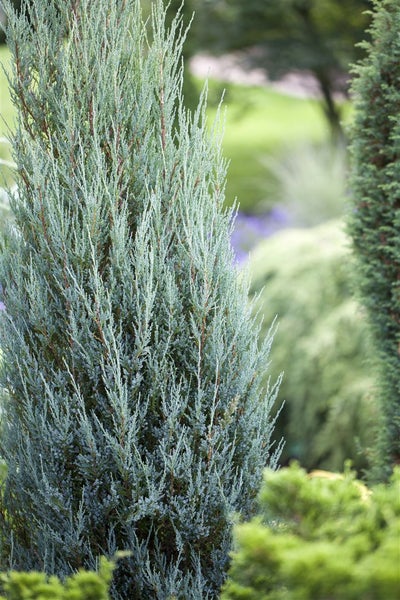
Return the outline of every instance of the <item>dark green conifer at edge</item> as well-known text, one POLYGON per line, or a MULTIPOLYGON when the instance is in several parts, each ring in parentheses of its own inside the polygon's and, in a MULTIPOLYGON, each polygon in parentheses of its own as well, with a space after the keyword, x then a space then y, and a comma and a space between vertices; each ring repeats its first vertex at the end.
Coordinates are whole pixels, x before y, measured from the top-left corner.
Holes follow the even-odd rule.
POLYGON ((352 237, 358 272, 357 282, 362 302, 366 308, 376 348, 379 373, 379 390, 384 418, 380 428, 375 477, 385 479, 394 464, 400 462, 400 5, 398 0, 384 0, 374 3, 375 10, 371 29, 372 41, 365 45, 367 56, 356 68, 357 76, 353 85, 355 104, 355 121, 352 133, 352 149, 353 166, 352 185, 354 197, 353 210, 349 220, 349 230, 352 237))
POLYGON ((141 18, 140 3, 133 0, 31 0, 19 15, 8 0, 2 2, 8 16, 7 36, 12 58, 11 90, 19 115, 13 143, 19 193, 12 200, 15 223, 2 246, 0 275, 6 308, 0 318, 2 431, 0 452, 8 468, 0 504, 2 568, 35 569, 63 576, 81 567, 95 568, 100 554, 111 558, 117 550, 132 552, 118 563, 112 590, 114 598, 152 600, 217 598, 226 572, 234 513, 251 514, 264 465, 275 466, 279 452, 272 444, 270 409, 277 389, 261 390, 271 338, 259 349, 255 321, 247 301, 247 279, 234 268, 229 238, 232 215, 223 208, 225 172, 217 127, 209 137, 204 122, 205 98, 192 116, 182 108, 181 52, 183 41, 179 14, 167 30, 163 2, 154 2, 150 33, 141 18))

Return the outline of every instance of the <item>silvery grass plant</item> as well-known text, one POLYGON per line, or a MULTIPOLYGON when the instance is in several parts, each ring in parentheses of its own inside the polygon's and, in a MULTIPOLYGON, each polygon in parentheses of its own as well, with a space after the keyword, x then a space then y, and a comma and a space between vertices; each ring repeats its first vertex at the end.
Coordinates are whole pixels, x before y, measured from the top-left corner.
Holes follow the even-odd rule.
POLYGON ((315 145, 308 143, 287 150, 281 159, 267 159, 263 161, 273 179, 271 186, 270 195, 274 196, 276 202, 287 210, 290 216, 291 223, 295 226, 306 227, 315 226, 329 220, 344 216, 349 199, 348 186, 348 158, 346 148, 341 144, 326 143, 315 145))
POLYGON ((2 565, 7 568, 44 570, 62 577, 81 567, 95 568, 100 556, 112 557, 118 550, 131 552, 116 568, 112 591, 114 598, 157 600, 217 598, 227 568, 234 514, 251 515, 264 466, 276 467, 280 448, 272 443, 273 422, 270 413, 278 386, 262 387, 272 335, 260 348, 245 275, 236 273, 229 239, 233 214, 223 208, 226 165, 221 155, 219 125, 207 134, 204 92, 193 115, 183 108, 181 54, 184 37, 179 13, 167 29, 162 1, 153 2, 150 26, 143 22, 138 0, 30 0, 18 14, 8 0, 2 3, 8 17, 7 36, 14 66, 9 84, 18 115, 12 153, 17 167, 18 195, 10 193, 15 223, 2 243, 0 273, 6 309, 0 317, 2 431, 0 453, 7 463, 7 478, 2 489, 0 511, 2 565))

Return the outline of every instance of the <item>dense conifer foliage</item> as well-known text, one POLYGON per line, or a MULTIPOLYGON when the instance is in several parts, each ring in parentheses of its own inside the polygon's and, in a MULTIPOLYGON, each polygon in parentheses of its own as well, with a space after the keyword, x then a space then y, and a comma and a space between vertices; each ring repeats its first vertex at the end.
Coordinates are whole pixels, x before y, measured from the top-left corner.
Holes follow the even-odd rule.
POLYGON ((374 337, 379 361, 381 394, 384 419, 380 444, 380 477, 389 472, 392 465, 400 460, 400 240, 399 232, 400 214, 400 5, 397 0, 384 0, 375 4, 375 12, 371 31, 373 43, 365 45, 368 55, 357 68, 357 77, 354 84, 356 114, 352 137, 354 205, 349 227, 358 264, 358 282, 361 300, 366 308, 374 337))
POLYGON ((3 244, 0 275, 6 309, 0 323, 2 406, 1 453, 9 469, 2 494, 1 517, 3 558, 11 568, 41 570, 63 576, 80 567, 95 568, 98 555, 113 556, 117 550, 130 550, 131 556, 119 562, 112 590, 114 597, 134 599, 215 598, 225 575, 234 511, 250 515, 264 465, 275 466, 279 451, 271 445, 272 422, 269 413, 277 388, 262 389, 271 337, 259 348, 257 330, 247 298, 246 278, 235 271, 229 237, 233 215, 223 209, 225 164, 221 156, 219 127, 208 136, 204 119, 205 93, 193 116, 182 108, 181 51, 184 37, 178 15, 167 29, 162 1, 154 2, 150 28, 143 22, 138 0, 31 0, 18 15, 7 0, 3 4, 8 16, 7 36, 13 62, 11 88, 19 119, 13 141, 19 192, 11 199, 16 222, 3 244))

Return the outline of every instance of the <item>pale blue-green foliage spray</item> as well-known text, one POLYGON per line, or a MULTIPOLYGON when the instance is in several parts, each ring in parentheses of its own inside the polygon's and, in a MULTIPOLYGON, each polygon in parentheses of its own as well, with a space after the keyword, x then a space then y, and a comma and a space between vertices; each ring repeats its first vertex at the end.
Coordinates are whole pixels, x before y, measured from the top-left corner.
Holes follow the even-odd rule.
POLYGON ((271 441, 273 426, 270 411, 277 385, 263 391, 261 381, 267 368, 271 335, 259 349, 256 325, 248 303, 246 277, 236 271, 229 239, 233 216, 223 208, 226 165, 221 154, 219 127, 207 134, 204 93, 195 114, 188 113, 183 105, 181 53, 184 38, 179 13, 167 29, 163 2, 154 1, 150 24, 143 22, 139 2, 132 0, 30 0, 18 14, 7 0, 3 3, 8 16, 7 37, 12 56, 11 90, 19 118, 13 140, 19 193, 11 198, 15 221, 3 244, 0 275, 6 308, 0 323, 2 406, 1 453, 9 468, 1 502, 1 520, 3 565, 19 569, 36 568, 62 576, 80 567, 94 568, 101 554, 111 558, 117 550, 130 550, 131 556, 119 561, 112 592, 115 598, 150 600, 217 598, 225 575, 231 541, 231 524, 237 512, 250 515, 264 465, 275 466, 280 451, 271 441))

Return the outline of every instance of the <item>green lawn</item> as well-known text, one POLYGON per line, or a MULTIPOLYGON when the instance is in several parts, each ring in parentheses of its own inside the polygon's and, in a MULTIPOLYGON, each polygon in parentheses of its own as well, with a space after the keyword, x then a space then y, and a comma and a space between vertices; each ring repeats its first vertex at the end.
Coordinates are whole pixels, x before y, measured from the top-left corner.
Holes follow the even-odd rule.
MULTIPOLYGON (((229 205, 237 197, 242 210, 248 211, 266 208, 274 204, 273 185, 273 178, 265 163, 268 157, 278 158, 288 150, 305 142, 319 142, 328 138, 328 130, 318 101, 294 98, 265 88, 236 85, 209 81, 209 96, 210 100, 209 113, 212 121, 221 93, 225 90, 224 104, 227 108, 224 141, 224 154, 230 162, 227 185, 227 201, 229 205)), ((0 73, 0 137, 7 133, 4 121, 9 124, 13 124, 14 110, 10 103, 5 74, 0 73)), ((8 51, 4 46, 0 46, 0 61, 4 63, 8 62, 8 51)), ((0 143, 0 158, 9 159, 9 150, 6 145, 0 143)), ((11 174, 9 169, 2 167, 0 174, 9 179, 11 174)), ((201 81, 195 81, 200 90, 201 81)))
MULTIPOLYGON (((224 152, 230 163, 227 185, 227 200, 230 204, 236 196, 243 211, 261 209, 272 205, 274 201, 270 195, 273 184, 272 178, 265 163, 268 157, 278 158, 288 149, 306 142, 321 142, 328 137, 328 129, 318 102, 314 100, 305 100, 292 97, 264 88, 218 83, 210 81, 210 99, 216 99, 225 87, 226 120, 224 140, 224 152)), ((213 107, 209 111, 211 116, 216 113, 213 107)))
MULTIPOLYGON (((9 145, 1 140, 5 136, 7 135, 7 126, 12 126, 13 124, 15 113, 14 109, 10 101, 8 89, 8 84, 6 76, 4 72, 4 68, 8 68, 9 58, 9 53, 6 47, 0 44, 0 62, 3 68, 0 69, 0 158, 4 160, 10 160, 11 158, 9 145)), ((12 175, 10 169, 0 164, 0 187, 4 182, 4 178, 8 181, 10 181, 12 175)))
MULTIPOLYGON (((266 164, 271 157, 278 159, 288 151, 308 143, 317 143, 325 141, 329 138, 329 131, 319 101, 313 100, 301 99, 282 94, 267 88, 218 83, 210 81, 210 97, 215 100, 225 87, 225 104, 227 108, 224 141, 224 152, 230 163, 227 185, 227 200, 229 204, 237 197, 242 210, 248 211, 261 210, 269 207, 274 204, 273 190, 275 181, 266 164)), ((215 108, 210 108, 210 116, 215 112, 215 108)))

